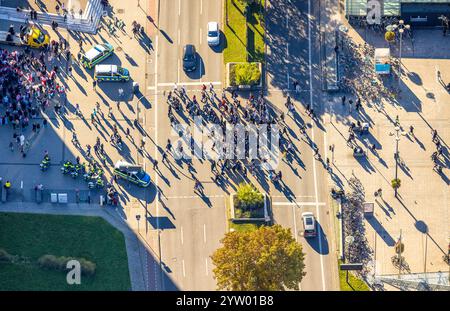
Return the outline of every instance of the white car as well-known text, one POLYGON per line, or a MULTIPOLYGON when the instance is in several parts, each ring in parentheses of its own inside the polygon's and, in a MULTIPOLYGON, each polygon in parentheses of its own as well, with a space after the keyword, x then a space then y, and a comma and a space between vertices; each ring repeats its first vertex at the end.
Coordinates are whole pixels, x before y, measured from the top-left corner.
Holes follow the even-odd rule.
POLYGON ((304 237, 306 238, 310 237, 314 237, 317 235, 316 230, 316 223, 314 215, 312 212, 304 212, 303 214, 302 212, 302 216, 304 231, 304 237))
POLYGON ((219 26, 217 22, 209 22, 207 26, 207 39, 208 45, 212 46, 216 46, 220 44, 220 35, 219 26))

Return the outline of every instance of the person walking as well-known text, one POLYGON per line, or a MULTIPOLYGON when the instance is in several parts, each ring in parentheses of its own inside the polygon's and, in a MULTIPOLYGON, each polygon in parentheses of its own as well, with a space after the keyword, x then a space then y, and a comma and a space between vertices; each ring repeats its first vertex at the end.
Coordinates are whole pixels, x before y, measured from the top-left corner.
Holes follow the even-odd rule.
POLYGON ((95 120, 96 122, 95 117, 94 113, 91 113, 91 123, 95 126, 96 125, 95 120))
POLYGON ((162 163, 166 163, 168 162, 168 158, 167 153, 163 151, 162 154, 162 163))
POLYGON ((172 150, 172 145, 170 139, 168 139, 166 146, 166 151, 171 152, 172 150))
POLYGON ((144 136, 141 140, 140 147, 140 149, 142 153, 144 152, 145 144, 145 138, 144 136))
POLYGON ((97 82, 94 80, 92 84, 93 86, 93 90, 96 91, 97 91, 96 88, 97 82))
POLYGON ((432 139, 434 143, 437 137, 437 130, 433 129, 432 130, 432 139))

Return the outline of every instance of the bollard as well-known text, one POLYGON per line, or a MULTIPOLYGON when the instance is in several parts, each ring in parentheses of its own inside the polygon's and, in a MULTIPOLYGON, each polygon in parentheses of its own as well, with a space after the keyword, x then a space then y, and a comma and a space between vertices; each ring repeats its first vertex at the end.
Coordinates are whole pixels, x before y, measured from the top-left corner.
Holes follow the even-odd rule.
POLYGON ((100 206, 103 206, 104 204, 104 196, 102 195, 100 195, 100 206))

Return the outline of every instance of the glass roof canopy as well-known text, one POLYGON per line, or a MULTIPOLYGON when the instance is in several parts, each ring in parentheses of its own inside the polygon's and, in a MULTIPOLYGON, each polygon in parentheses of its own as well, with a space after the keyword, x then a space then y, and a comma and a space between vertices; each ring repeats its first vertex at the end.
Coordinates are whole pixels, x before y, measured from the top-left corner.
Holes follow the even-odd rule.
MULTIPOLYGON (((450 0, 385 0, 381 0, 383 8, 384 16, 400 16, 400 9, 401 3, 450 3, 450 0)), ((346 15, 359 16, 365 16, 367 12, 366 8, 366 4, 368 0, 345 0, 345 5, 346 15)))

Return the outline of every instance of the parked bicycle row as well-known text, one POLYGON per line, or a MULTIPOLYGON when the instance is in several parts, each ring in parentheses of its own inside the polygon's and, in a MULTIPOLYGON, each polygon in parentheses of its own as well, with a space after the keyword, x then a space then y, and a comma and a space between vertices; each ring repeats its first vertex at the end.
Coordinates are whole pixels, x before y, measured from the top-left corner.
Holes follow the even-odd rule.
POLYGON ((370 268, 368 264, 372 259, 373 252, 369 245, 365 235, 364 215, 363 211, 364 193, 364 188, 358 179, 353 177, 349 179, 352 186, 352 192, 348 193, 342 203, 342 216, 344 234, 345 240, 344 245, 344 255, 347 263, 362 263, 364 268, 361 272, 364 276, 369 272, 370 268))

